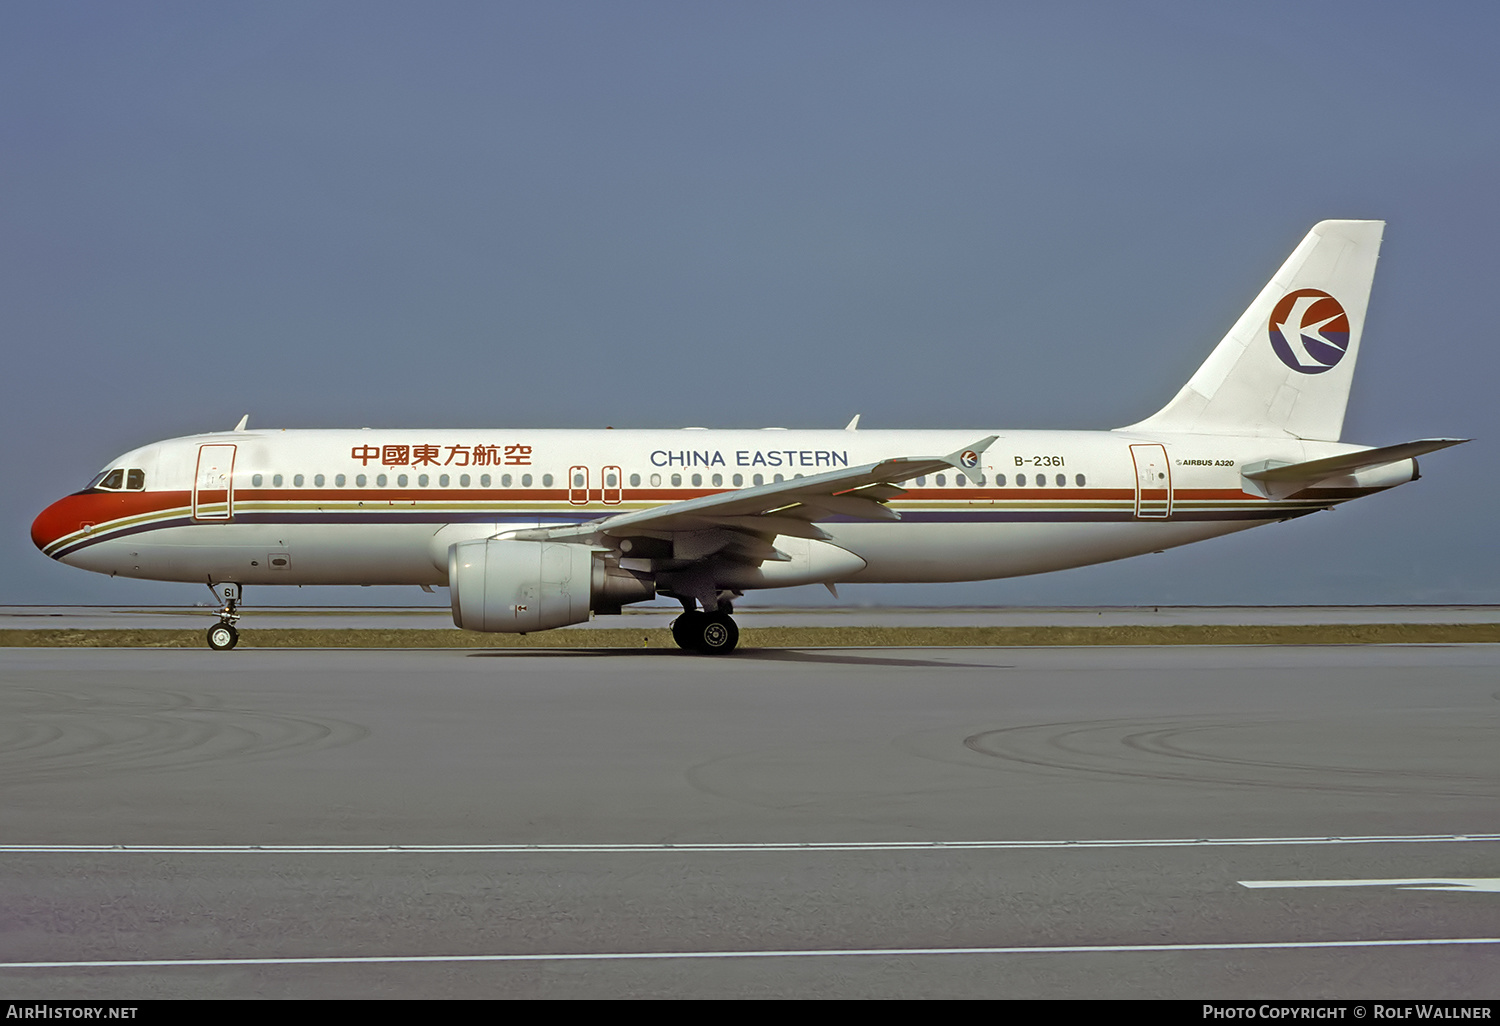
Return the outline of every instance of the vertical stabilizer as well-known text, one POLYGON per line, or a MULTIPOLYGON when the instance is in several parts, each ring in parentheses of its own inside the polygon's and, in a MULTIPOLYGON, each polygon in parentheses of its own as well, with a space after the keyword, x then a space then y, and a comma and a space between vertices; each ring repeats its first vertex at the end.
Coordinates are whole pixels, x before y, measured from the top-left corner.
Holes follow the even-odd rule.
POLYGON ((1384 221, 1329 220, 1317 223, 1176 397, 1155 415, 1121 430, 1270 436, 1287 435, 1308 439, 1339 440, 1384 226, 1384 221))

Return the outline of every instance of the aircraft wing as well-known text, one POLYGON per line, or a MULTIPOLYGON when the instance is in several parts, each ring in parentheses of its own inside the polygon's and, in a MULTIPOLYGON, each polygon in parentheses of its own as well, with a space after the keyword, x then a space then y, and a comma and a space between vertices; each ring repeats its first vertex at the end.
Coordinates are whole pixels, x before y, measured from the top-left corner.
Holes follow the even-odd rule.
POLYGON ((898 521, 901 516, 883 503, 905 492, 898 483, 949 468, 970 473, 981 455, 999 436, 990 436, 945 456, 895 457, 862 466, 729 491, 563 527, 517 532, 515 538, 560 541, 666 535, 717 528, 769 537, 785 535, 822 540, 828 536, 813 522, 834 515, 898 521))

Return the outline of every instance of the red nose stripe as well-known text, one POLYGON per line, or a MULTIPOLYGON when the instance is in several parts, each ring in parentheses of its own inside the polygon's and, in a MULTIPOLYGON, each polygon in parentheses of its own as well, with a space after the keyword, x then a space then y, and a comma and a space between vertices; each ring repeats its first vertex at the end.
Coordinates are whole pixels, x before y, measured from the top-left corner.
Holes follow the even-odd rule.
POLYGON ((31 535, 34 545, 43 550, 60 538, 78 531, 86 524, 101 526, 111 521, 152 511, 163 507, 169 493, 151 492, 131 492, 113 493, 92 492, 69 495, 51 504, 36 517, 31 528, 31 535))

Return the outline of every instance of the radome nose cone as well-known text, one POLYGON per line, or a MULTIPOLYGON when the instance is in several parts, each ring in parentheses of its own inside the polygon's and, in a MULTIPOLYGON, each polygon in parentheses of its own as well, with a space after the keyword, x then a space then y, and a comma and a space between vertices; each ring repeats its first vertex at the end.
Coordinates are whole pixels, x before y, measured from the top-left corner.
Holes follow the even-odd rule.
POLYGON ((80 529, 85 523, 83 496, 71 495, 50 504, 34 520, 31 527, 31 539, 39 550, 46 551, 47 547, 59 539, 80 529))

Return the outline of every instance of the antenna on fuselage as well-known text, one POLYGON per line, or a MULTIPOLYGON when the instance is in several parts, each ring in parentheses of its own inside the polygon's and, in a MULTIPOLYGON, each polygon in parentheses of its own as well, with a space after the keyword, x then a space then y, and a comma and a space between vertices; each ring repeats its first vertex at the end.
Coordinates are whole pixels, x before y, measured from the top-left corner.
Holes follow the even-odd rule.
POLYGON ((248 422, 249 415, 247 412, 239 421, 233 429, 234 432, 241 432, 246 429, 248 422))

